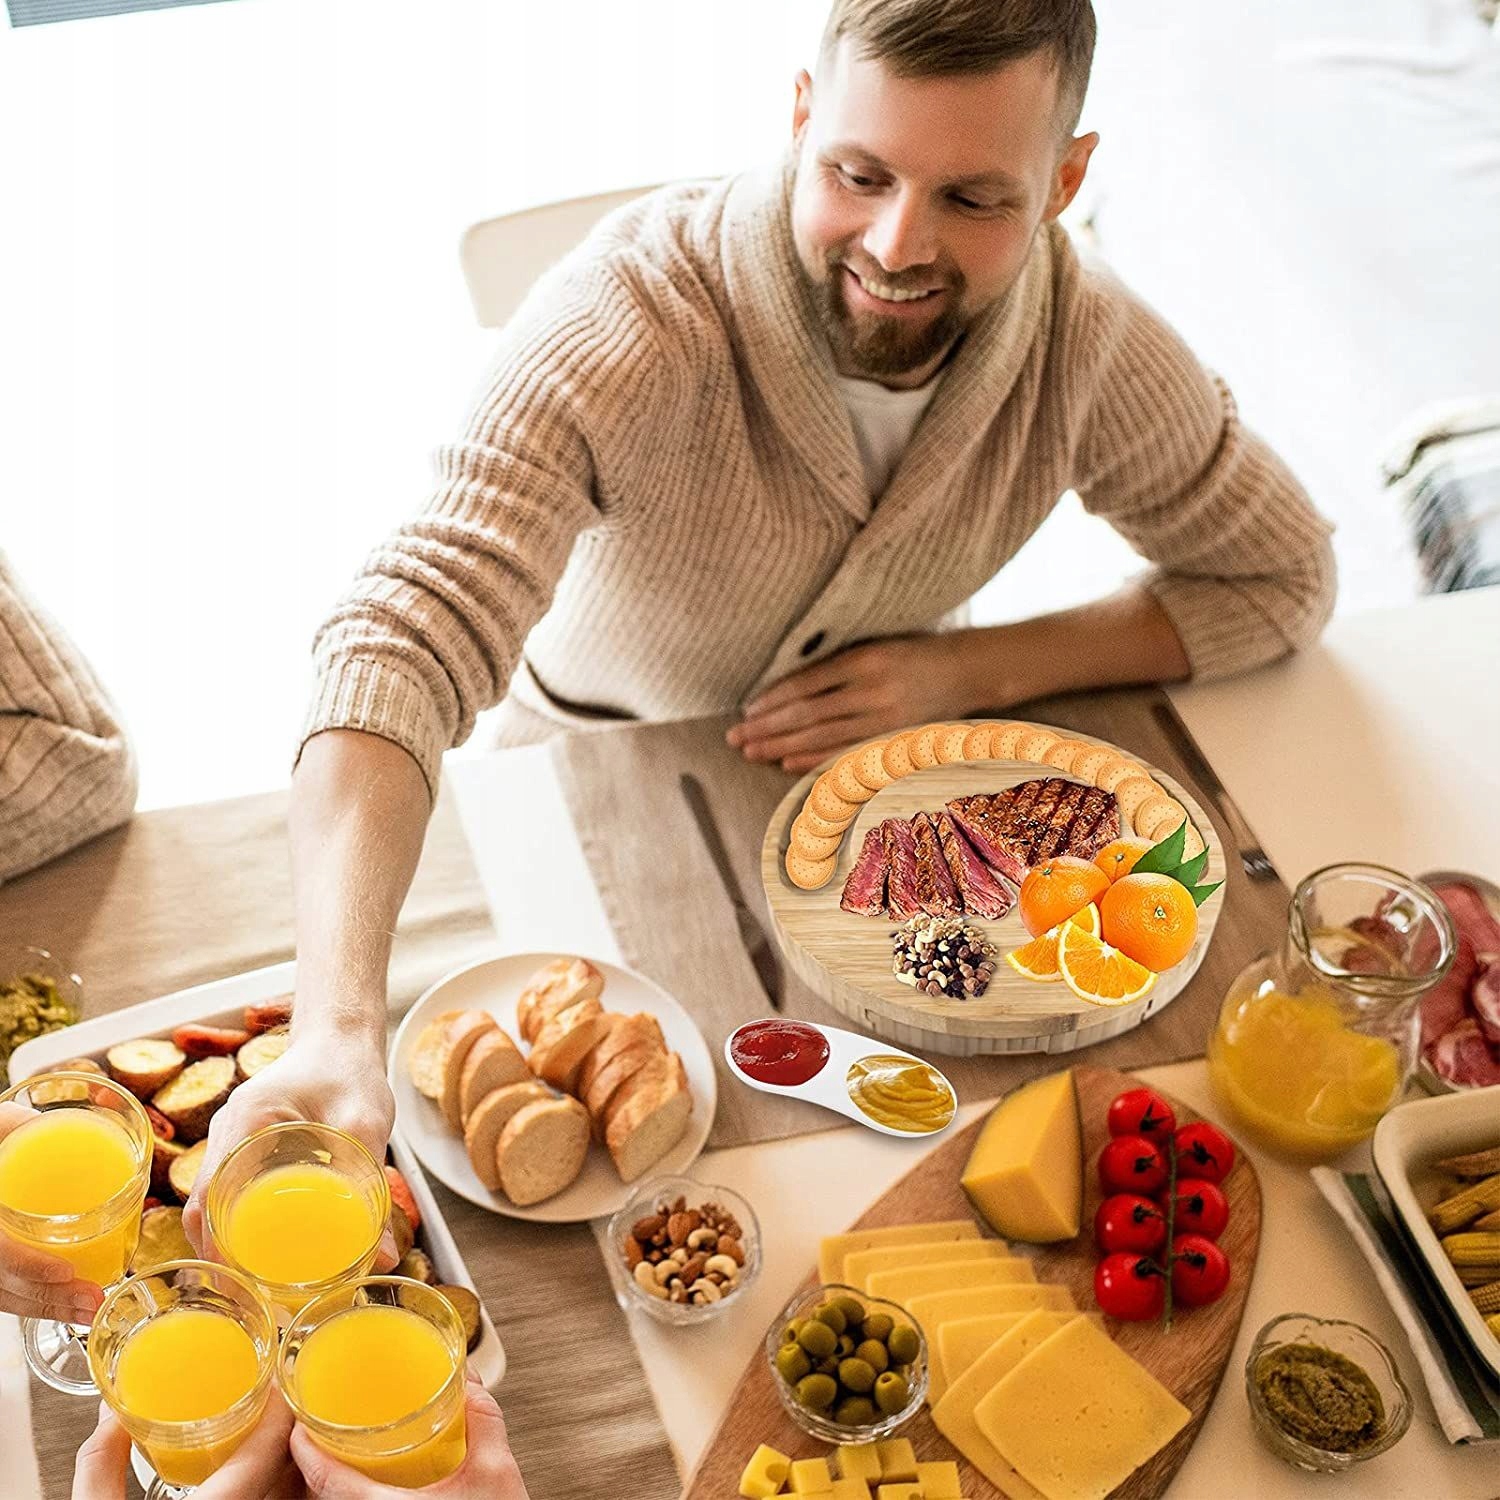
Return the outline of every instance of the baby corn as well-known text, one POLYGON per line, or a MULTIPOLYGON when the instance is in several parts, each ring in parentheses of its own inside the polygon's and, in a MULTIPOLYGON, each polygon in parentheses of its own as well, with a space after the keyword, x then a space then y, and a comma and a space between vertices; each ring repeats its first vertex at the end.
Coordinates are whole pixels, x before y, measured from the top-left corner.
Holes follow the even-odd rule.
MULTIPOLYGON (((1431 1211, 1429 1217, 1433 1227, 1439 1234, 1444 1234, 1468 1224, 1473 1220, 1494 1210, 1500 1209, 1500 1173, 1467 1187, 1456 1195, 1437 1204, 1431 1211)), ((1500 1235, 1494 1235, 1495 1240, 1500 1244, 1500 1235)))
POLYGON ((1445 1236, 1441 1242, 1451 1262, 1457 1267, 1494 1266, 1498 1277, 1500 1277, 1500 1233, 1486 1232, 1482 1233, 1458 1233, 1445 1236))
POLYGON ((1485 1286, 1471 1289, 1470 1296, 1479 1312, 1489 1318, 1493 1315, 1500 1315, 1500 1280, 1496 1280, 1485 1286))
POLYGON ((1442 1159, 1433 1164, 1437 1169, 1461 1178, 1484 1178, 1500 1172, 1500 1146, 1464 1155, 1442 1159))

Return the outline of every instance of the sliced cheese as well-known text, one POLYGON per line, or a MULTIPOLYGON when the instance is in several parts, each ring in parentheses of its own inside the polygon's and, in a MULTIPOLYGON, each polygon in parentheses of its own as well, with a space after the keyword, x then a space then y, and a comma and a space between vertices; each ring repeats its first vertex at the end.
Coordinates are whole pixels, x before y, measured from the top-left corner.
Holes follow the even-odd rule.
POLYGON ((973 1421, 995 1450, 1048 1500, 1102 1500, 1191 1421, 1191 1412, 1090 1320, 1079 1317, 1067 1323, 1026 1354, 973 1407, 973 1421))
POLYGON ((929 1402, 935 1406, 950 1385, 992 1344, 1024 1318, 1031 1316, 1030 1312, 1012 1312, 946 1320, 937 1328, 929 1344, 929 1402))
POLYGON ((985 1123, 961 1176, 961 1185, 977 1211, 1002 1237, 1045 1244, 1070 1239, 1079 1233, 1083 1201, 1082 1151, 1076 1094, 1071 1071, 1036 1079, 1001 1101, 985 1123))
POLYGON ((869 1295, 907 1305, 914 1297, 946 1290, 974 1290, 1000 1285, 1035 1285, 1035 1275, 1028 1261, 1016 1259, 985 1259, 914 1267, 873 1273, 866 1280, 865 1288, 869 1295))
POLYGON ((1013 1259, 1007 1243, 991 1239, 971 1240, 966 1239, 943 1242, 924 1242, 910 1245, 886 1246, 845 1254, 842 1274, 849 1285, 864 1290, 867 1277, 873 1273, 916 1266, 982 1259, 1013 1259))
POLYGON ((956 1289, 919 1295, 903 1305, 927 1335, 949 1319, 999 1313, 1032 1311, 1039 1308, 1067 1312, 1076 1311, 1076 1305, 1066 1287, 1046 1284, 987 1285, 976 1289, 956 1289))
POLYGON ((881 1247, 944 1241, 980 1239, 979 1229, 971 1219, 921 1223, 860 1230, 825 1237, 820 1243, 819 1266, 820 1281, 825 1284, 845 1282, 845 1258, 849 1253, 881 1247))

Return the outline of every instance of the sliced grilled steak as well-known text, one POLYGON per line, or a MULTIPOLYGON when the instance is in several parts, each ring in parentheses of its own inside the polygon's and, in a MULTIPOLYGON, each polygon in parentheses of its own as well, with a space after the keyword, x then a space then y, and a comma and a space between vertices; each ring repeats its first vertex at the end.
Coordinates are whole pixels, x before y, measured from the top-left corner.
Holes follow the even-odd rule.
POLYGON ((1118 804, 1113 794, 1056 776, 1027 782, 995 794, 981 794, 955 799, 946 805, 953 820, 987 864, 999 874, 1019 884, 1038 860, 1060 851, 1090 859, 1119 832, 1118 804))
POLYGON ((904 819, 892 818, 884 821, 880 826, 883 838, 886 863, 888 867, 886 909, 892 920, 903 921, 919 913, 922 909, 917 886, 917 851, 914 833, 910 824, 904 819))
POLYGON ((923 911, 929 915, 942 917, 959 915, 962 910, 956 885, 947 865, 933 825, 927 813, 920 811, 910 820, 916 846, 917 872, 916 890, 923 911))
POLYGON ((988 867, 955 824, 949 813, 945 811, 938 817, 937 830, 943 853, 959 893, 965 913, 975 917, 998 919, 1004 917, 1013 905, 1013 894, 988 867))
POLYGON ((859 855, 847 879, 840 902, 841 908, 852 913, 870 916, 884 916, 888 864, 881 824, 866 831, 859 855))

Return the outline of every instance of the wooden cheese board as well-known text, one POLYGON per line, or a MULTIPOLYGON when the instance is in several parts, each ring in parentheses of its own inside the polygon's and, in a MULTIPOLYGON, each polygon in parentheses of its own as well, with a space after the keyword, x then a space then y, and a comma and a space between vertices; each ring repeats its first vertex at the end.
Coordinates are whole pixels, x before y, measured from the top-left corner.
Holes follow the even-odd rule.
MULTIPOLYGON (((1159 1012, 1182 992, 1203 960, 1223 906, 1222 887, 1199 909, 1197 938, 1187 958, 1161 975, 1146 997, 1127 1006, 1103 1007, 1077 999, 1062 983, 1039 983, 1021 976, 1003 962, 1003 954, 1029 940, 1016 908, 999 921, 965 918, 994 944, 1000 959, 986 993, 970 1000, 928 996, 897 979, 891 967, 893 919, 855 915, 840 908, 841 893, 868 829, 891 817, 909 818, 921 809, 935 814, 953 797, 999 791, 1039 777, 1069 775, 1051 765, 1017 760, 956 761, 912 772, 868 797, 841 840, 831 878, 816 890, 799 889, 788 877, 784 862, 794 823, 821 771, 810 773, 786 795, 772 819, 762 845, 762 875, 778 944, 792 970, 827 1003, 862 1029, 906 1046, 959 1055, 1000 1052, 1069 1051, 1120 1035, 1159 1012)), ((1224 851, 1210 820, 1184 787, 1154 767, 1144 767, 1186 810, 1209 851, 1204 882, 1224 880, 1224 851)), ((1106 741, 1075 734, 1070 736, 1132 758, 1106 741)))
MULTIPOLYGON (((1260 1237, 1261 1195, 1255 1168, 1240 1150, 1233 1170, 1222 1185, 1230 1205, 1229 1222, 1219 1241, 1231 1261, 1231 1281, 1223 1296, 1212 1305, 1179 1312, 1169 1332, 1154 1323, 1104 1322, 1115 1342, 1157 1378, 1193 1415, 1181 1432, 1113 1492, 1110 1500, 1152 1500, 1163 1493, 1184 1461, 1212 1402, 1235 1344, 1254 1271, 1260 1237)), ((826 1456, 831 1450, 798 1428, 782 1407, 763 1349, 757 1348, 726 1408, 727 1412, 684 1491, 684 1500, 722 1500, 737 1493, 740 1474, 757 1445, 763 1442, 792 1457, 826 1456)), ((1111 1100, 1141 1080, 1118 1071, 1082 1065, 1073 1068, 1082 1128, 1085 1191, 1081 1234, 1072 1241, 1047 1247, 1012 1243, 1012 1253, 1030 1258, 1039 1281, 1065 1285, 1082 1311, 1097 1310, 1092 1286, 1098 1255, 1092 1236, 1093 1217, 1103 1197, 1094 1163, 1109 1137, 1105 1118, 1111 1100)), ((959 1178, 982 1124, 982 1118, 931 1151, 849 1227, 859 1229, 973 1217, 959 1178)), ((957 1459, 966 1500, 1007 1500, 1003 1493, 973 1467, 940 1435, 926 1407, 897 1435, 911 1439, 919 1459, 957 1459)), ((1179 1126, 1200 1117, 1172 1099, 1179 1126)), ((788 1297, 816 1286, 816 1272, 811 1270, 798 1288, 788 1288, 788 1297)))

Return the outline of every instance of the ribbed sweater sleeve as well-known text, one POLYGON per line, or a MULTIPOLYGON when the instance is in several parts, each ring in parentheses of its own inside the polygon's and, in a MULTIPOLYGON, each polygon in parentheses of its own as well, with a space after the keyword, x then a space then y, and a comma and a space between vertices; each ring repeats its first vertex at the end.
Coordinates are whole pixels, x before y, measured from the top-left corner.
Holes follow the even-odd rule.
POLYGON ((1075 486, 1086 508, 1108 520, 1155 568, 1145 581, 1181 637, 1194 677, 1211 680, 1257 666, 1314 643, 1333 610, 1336 577, 1329 526, 1287 468, 1262 440, 1241 424, 1233 397, 1222 382, 1207 372, 1177 334, 1147 306, 1111 278, 1089 276, 1076 326, 1078 349, 1096 365, 1082 385, 1090 393, 1075 458, 1075 486))
POLYGON ((600 459, 606 459, 614 480, 628 482, 630 458, 661 384, 652 331, 629 288, 604 263, 561 268, 539 285, 502 337, 501 349, 460 441, 437 450, 437 482, 423 512, 369 556, 355 584, 323 625, 313 645, 318 682, 302 738, 335 727, 371 732, 398 743, 415 757, 435 798, 442 753, 470 735, 477 714, 500 701, 517 664, 526 634, 547 609, 577 537, 607 515, 608 500, 599 493, 600 459))
POLYGON ((137 770, 130 746, 105 693, 87 663, 59 627, 22 589, 0 554, 0 880, 19 875, 128 820, 137 794, 137 770))

